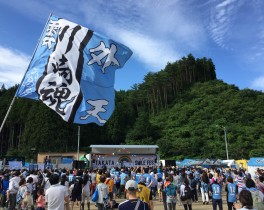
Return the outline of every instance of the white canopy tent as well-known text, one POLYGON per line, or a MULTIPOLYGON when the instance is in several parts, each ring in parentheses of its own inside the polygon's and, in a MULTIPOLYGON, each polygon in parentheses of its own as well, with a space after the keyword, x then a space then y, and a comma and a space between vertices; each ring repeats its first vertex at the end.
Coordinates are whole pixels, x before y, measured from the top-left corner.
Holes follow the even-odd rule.
POLYGON ((224 163, 222 164, 226 164, 229 168, 239 168, 238 164, 236 163, 235 159, 231 159, 229 160, 225 160, 221 161, 224 163))

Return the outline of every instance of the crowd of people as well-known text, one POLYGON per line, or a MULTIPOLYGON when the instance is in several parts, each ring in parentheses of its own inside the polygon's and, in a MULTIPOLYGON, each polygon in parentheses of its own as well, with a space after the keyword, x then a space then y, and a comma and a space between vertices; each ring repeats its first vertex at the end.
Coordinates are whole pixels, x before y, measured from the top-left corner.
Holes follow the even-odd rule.
POLYGON ((264 170, 258 170, 252 175, 242 169, 236 170, 217 168, 213 169, 197 168, 179 169, 175 167, 133 167, 129 168, 125 167, 120 168, 114 167, 110 169, 105 168, 99 169, 71 170, 61 169, 49 170, 51 169, 27 171, 27 169, 17 170, 4 170, 0 171, 1 206, 6 207, 10 210, 19 209, 57 210, 73 210, 75 204, 82 210, 90 209, 92 201, 99 210, 118 208, 120 210, 132 209, 143 210, 154 210, 153 200, 163 203, 164 210, 176 210, 176 204, 183 206, 185 210, 192 210, 192 203, 197 201, 201 198, 201 205, 212 205, 213 210, 218 209, 223 210, 223 191, 225 191, 228 210, 237 209, 264 209, 263 197, 264 191, 264 170), (117 198, 125 200, 121 204, 116 202, 117 198))

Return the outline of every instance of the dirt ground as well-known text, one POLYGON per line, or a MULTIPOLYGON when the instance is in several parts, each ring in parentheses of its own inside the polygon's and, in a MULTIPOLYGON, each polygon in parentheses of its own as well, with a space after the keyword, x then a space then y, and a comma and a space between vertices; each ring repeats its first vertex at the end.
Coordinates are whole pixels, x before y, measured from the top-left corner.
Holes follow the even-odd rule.
MULTIPOLYGON (((198 200, 199 201, 192 204, 192 209, 195 210, 212 210, 212 204, 210 201, 209 205, 203 205, 201 197, 199 197, 198 200)), ((164 210, 163 203, 156 199, 155 201, 154 199, 154 210, 164 210)), ((227 206, 225 195, 223 195, 223 210, 227 210, 228 209, 227 206)), ((176 206, 176 210, 184 210, 184 208, 183 206, 179 206, 179 203, 177 203, 176 206)), ((91 203, 91 210, 97 210, 94 203, 91 203)), ((123 199, 117 199, 116 201, 119 203, 125 200, 123 199)), ((79 210, 79 206, 78 208, 75 204, 74 210, 79 210)), ((87 210, 87 206, 86 205, 85 210, 87 210)))

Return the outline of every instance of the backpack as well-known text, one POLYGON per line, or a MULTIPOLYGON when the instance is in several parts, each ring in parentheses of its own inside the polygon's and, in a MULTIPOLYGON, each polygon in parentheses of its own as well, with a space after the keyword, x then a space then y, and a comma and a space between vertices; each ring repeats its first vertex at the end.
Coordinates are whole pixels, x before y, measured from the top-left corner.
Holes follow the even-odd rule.
POLYGON ((185 186, 184 193, 184 197, 182 194, 181 196, 181 200, 184 201, 188 199, 192 198, 192 192, 189 186, 185 186))
POLYGON ((50 179, 47 178, 46 180, 45 177, 43 177, 43 178, 38 180, 38 185, 37 183, 38 188, 44 189, 47 181, 50 179))
POLYGON ((162 182, 162 178, 159 177, 157 180, 158 182, 162 182))
POLYGON ((170 197, 175 197, 176 195, 176 186, 172 183, 170 183, 167 187, 166 185, 165 192, 166 190, 166 195, 170 197))
POLYGON ((191 188, 196 189, 196 187, 197 183, 195 179, 193 179, 191 183, 191 188))
POLYGON ((80 179, 76 178, 78 179, 75 179, 74 183, 73 186, 74 184, 72 191, 72 193, 77 194, 81 194, 82 190, 82 186, 80 185, 82 185, 80 179))

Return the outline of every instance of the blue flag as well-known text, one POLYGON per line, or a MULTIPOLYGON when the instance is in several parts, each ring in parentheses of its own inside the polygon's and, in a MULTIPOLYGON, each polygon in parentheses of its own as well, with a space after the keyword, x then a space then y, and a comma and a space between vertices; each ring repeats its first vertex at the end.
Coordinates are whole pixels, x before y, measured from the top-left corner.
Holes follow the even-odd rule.
POLYGON ((132 54, 132 51, 127 47, 82 26, 58 17, 52 15, 48 21, 41 38, 24 77, 17 91, 16 96, 38 100, 40 100, 60 115, 65 121, 79 124, 96 123, 99 125, 104 125, 111 115, 114 109, 114 92, 115 70, 122 67, 132 54))

